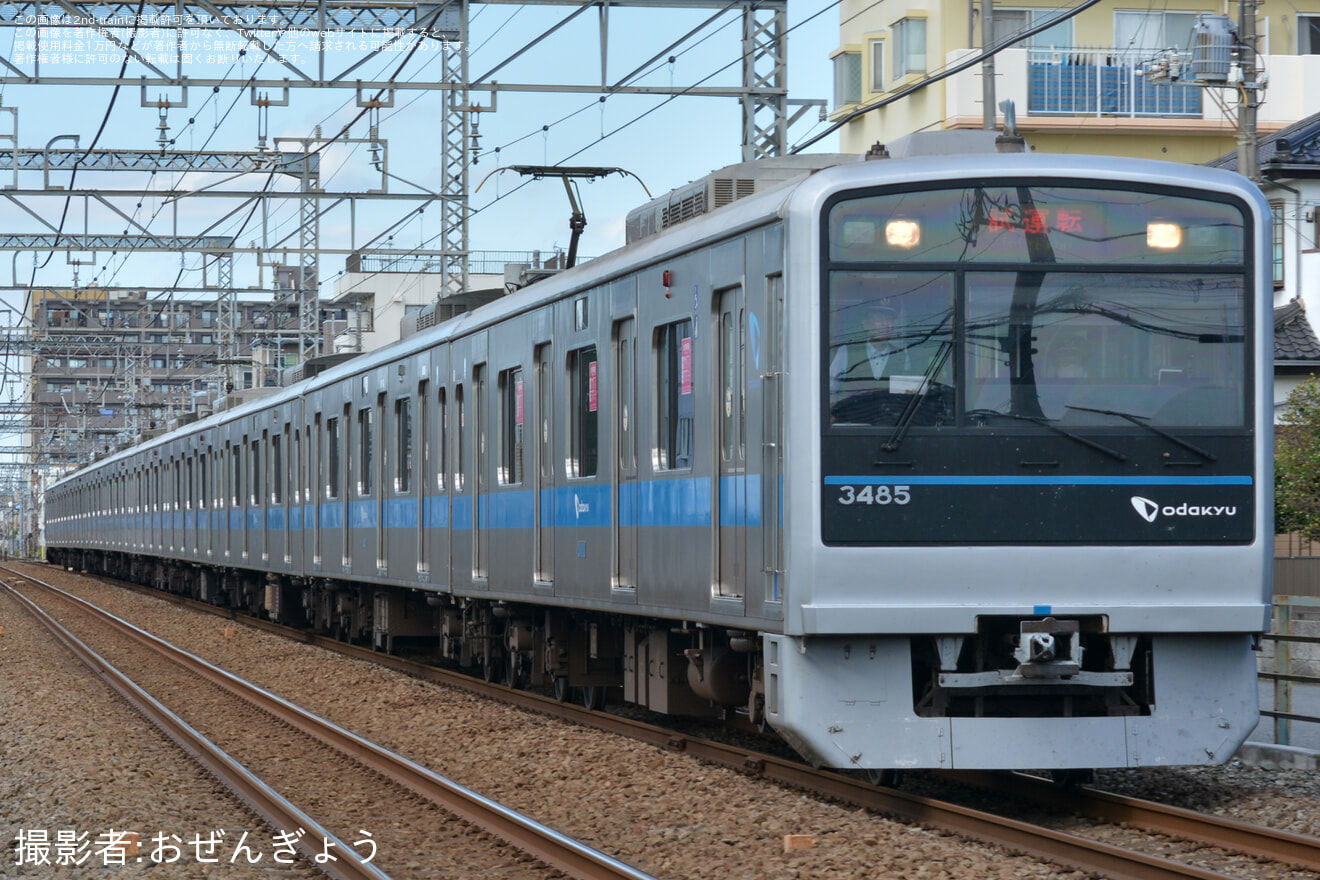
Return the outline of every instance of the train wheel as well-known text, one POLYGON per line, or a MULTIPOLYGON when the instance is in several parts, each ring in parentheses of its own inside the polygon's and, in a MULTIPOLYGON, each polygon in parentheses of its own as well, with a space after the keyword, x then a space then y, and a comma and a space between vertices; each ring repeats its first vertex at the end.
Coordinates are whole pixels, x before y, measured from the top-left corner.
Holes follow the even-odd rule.
POLYGON ((593 686, 584 686, 581 690, 581 702, 584 707, 591 710, 599 710, 604 708, 606 701, 605 687, 598 685, 593 686))
POLYGON ((872 769, 866 771, 869 780, 873 785, 894 788, 898 788, 902 782, 902 771, 895 769, 872 769))
POLYGON ((488 653, 483 660, 482 669, 482 676, 484 681, 491 683, 498 681, 501 677, 502 671, 502 667, 501 658, 495 653, 488 653))
POLYGON ((566 676, 558 676, 553 679, 553 691, 556 701, 561 703, 566 702, 569 698, 571 690, 566 676))
POLYGON ((1053 784, 1058 788, 1070 789, 1086 785, 1090 785, 1095 782, 1096 774, 1094 769, 1084 768, 1071 768, 1073 769, 1054 770, 1050 773, 1053 784))
POLYGON ((511 689, 522 689, 525 684, 525 677, 523 671, 522 653, 518 652, 512 652, 505 660, 505 671, 504 682, 511 689))

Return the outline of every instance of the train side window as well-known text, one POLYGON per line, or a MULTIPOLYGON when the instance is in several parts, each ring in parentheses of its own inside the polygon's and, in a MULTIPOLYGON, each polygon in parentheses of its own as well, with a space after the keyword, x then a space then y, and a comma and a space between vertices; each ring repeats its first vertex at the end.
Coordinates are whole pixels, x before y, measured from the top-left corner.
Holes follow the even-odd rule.
POLYGON ((552 417, 553 413, 553 363, 550 345, 541 345, 537 351, 536 375, 537 391, 537 416, 540 426, 540 435, 535 441, 539 450, 540 474, 543 480, 552 480, 554 476, 553 439, 552 417))
POLYGON ((580 478, 591 477, 597 475, 598 443, 598 389, 599 367, 596 346, 589 346, 568 353, 568 369, 570 394, 569 457, 565 467, 570 476, 580 478))
POLYGON ((368 407, 359 410, 358 415, 359 456, 358 495, 367 496, 371 494, 373 489, 372 482, 374 449, 373 424, 373 410, 368 407))
POLYGON ((241 475, 240 448, 239 444, 232 444, 231 449, 231 493, 232 507, 237 508, 241 505, 241 475))
POLYGON ((463 385, 455 385, 456 421, 455 442, 456 446, 455 463, 453 481, 454 491, 462 493, 464 486, 465 449, 465 414, 463 385))
POLYGON ((250 504, 260 506, 263 502, 262 496, 261 445, 261 440, 259 438, 252 441, 250 449, 251 458, 250 463, 250 504))
POLYGON ((304 475, 302 452, 302 428, 294 428, 291 433, 293 445, 293 467, 291 487, 292 491, 292 501, 295 505, 300 504, 303 496, 302 490, 304 475))
POLYGON ((175 459, 173 463, 174 481, 174 492, 173 507, 176 511, 181 509, 181 502, 183 497, 181 464, 179 460, 175 459))
POLYGON ((193 458, 186 459, 186 464, 185 468, 186 472, 184 500, 184 508, 188 510, 193 510, 194 482, 194 469, 193 458))
POLYGON ((500 449, 499 482, 503 485, 515 485, 523 483, 524 425, 524 393, 523 372, 520 367, 501 371, 499 378, 499 427, 500 449))
POLYGON ((340 452, 340 418, 328 418, 326 422, 325 438, 326 488, 326 499, 335 499, 339 498, 340 452))
POLYGON ((208 456, 206 452, 201 452, 198 456, 197 463, 198 473, 197 490, 196 494, 197 498, 197 505, 199 510, 203 510, 207 508, 207 492, 209 487, 207 477, 207 464, 208 456))
POLYGON ((446 390, 443 386, 438 391, 437 405, 438 428, 439 434, 436 461, 436 479, 438 491, 445 492, 447 483, 448 448, 448 424, 446 390))
POLYGON ((283 504, 283 488, 286 477, 284 470, 282 443, 282 437, 278 434, 273 434, 270 438, 271 448, 270 452, 271 476, 270 496, 272 504, 283 504))
POLYGON ((397 446, 395 458, 395 469, 394 490, 398 493, 408 493, 411 488, 413 461, 413 425, 410 398, 401 398, 395 402, 395 430, 397 446))
POLYGON ((654 452, 653 465, 657 471, 692 468, 694 420, 695 407, 692 382, 693 352, 692 323, 690 319, 657 328, 655 332, 656 378, 656 396, 654 452))

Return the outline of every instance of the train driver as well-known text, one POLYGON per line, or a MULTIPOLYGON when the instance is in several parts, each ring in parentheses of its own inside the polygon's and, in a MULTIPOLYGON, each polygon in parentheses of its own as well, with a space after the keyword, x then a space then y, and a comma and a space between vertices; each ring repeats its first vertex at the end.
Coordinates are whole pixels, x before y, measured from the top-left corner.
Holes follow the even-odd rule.
POLYGON ((907 349, 896 344, 897 310, 885 299, 875 299, 861 304, 860 333, 836 346, 830 365, 830 388, 832 400, 837 401, 861 392, 890 390, 890 378, 896 375, 910 375, 912 371, 907 349))

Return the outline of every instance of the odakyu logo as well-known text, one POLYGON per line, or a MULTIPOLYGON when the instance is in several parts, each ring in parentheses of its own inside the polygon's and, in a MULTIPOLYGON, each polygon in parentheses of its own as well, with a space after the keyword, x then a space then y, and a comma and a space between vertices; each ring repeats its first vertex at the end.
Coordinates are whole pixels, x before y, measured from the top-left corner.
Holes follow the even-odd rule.
POLYGON ((1177 505, 1161 505, 1153 500, 1139 496, 1132 496, 1130 501, 1135 511, 1148 523, 1153 523, 1158 516, 1175 517, 1236 516, 1237 506, 1201 506, 1184 503, 1177 505))
POLYGON ((585 513, 589 513, 591 509, 590 503, 580 499, 576 492, 573 497, 575 517, 579 518, 585 513))

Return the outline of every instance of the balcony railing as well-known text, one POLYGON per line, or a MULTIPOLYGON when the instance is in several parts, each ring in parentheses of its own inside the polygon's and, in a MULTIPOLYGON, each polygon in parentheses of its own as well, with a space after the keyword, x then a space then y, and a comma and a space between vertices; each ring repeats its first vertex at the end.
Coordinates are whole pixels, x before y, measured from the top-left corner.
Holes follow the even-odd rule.
POLYGON ((1149 52, 1141 56, 1112 49, 1032 49, 1029 54, 1028 114, 1036 116, 1058 115, 1063 116, 1202 117, 1203 87, 1169 82, 1151 82, 1147 75, 1150 64, 1149 52))

